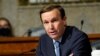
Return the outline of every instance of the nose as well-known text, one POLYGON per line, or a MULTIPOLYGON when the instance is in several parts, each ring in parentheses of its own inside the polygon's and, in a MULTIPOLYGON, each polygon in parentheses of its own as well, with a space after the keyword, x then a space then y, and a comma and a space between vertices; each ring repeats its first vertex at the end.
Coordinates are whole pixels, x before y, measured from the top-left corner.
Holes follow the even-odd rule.
POLYGON ((53 23, 49 23, 49 28, 52 29, 54 28, 53 23))

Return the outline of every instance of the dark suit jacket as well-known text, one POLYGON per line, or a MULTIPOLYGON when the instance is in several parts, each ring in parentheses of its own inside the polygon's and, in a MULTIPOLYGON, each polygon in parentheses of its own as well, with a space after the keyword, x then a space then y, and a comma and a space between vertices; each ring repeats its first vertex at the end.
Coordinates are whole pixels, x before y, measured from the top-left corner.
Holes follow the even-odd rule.
MULTIPOLYGON (((91 48, 90 43, 88 39, 88 36, 86 34, 79 30, 75 27, 67 26, 64 33, 62 37, 61 46, 60 45, 61 51, 61 56, 67 56, 71 54, 72 52, 74 56, 91 56, 91 50, 92 52, 91 48)), ((53 41, 48 35, 44 35, 40 38, 40 42, 36 52, 37 55, 35 56, 56 56, 55 53, 54 48, 53 41)))

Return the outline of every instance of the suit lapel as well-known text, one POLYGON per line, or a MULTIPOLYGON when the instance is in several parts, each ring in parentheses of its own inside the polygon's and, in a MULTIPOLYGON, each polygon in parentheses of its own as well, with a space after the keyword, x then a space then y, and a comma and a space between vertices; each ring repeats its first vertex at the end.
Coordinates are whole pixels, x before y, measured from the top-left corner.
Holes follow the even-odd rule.
POLYGON ((71 35, 71 28, 68 26, 67 26, 64 33, 62 37, 61 46, 61 55, 64 56, 68 56, 70 54, 71 50, 70 48, 71 48, 70 44, 70 40, 69 40, 71 36, 70 33, 71 35))
POLYGON ((62 45, 61 46, 61 55, 64 56, 68 56, 71 52, 71 47, 69 43, 69 39, 67 42, 62 45))
POLYGON ((47 46, 47 51, 48 49, 47 54, 49 56, 55 56, 54 45, 53 46, 53 41, 49 36, 47 43, 48 43, 47 46))

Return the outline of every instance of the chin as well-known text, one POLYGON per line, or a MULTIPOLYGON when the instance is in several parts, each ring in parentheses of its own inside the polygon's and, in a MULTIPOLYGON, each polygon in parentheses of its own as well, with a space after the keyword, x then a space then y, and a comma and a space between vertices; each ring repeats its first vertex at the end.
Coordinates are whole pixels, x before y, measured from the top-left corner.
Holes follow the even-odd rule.
POLYGON ((53 39, 57 39, 57 36, 53 35, 55 36, 49 36, 53 39))

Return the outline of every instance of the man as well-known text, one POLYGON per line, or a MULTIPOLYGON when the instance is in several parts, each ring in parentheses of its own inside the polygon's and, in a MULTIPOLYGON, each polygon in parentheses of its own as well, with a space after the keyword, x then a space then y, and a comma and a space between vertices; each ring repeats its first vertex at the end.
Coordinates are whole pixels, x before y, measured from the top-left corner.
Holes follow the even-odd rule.
POLYGON ((47 34, 46 34, 42 36, 41 36, 39 45, 37 49, 36 55, 39 56, 91 56, 91 48, 88 38, 86 34, 79 30, 75 27, 71 26, 67 26, 66 23, 66 18, 64 9, 59 5, 51 5, 44 7, 40 12, 40 17, 43 25, 47 34), (56 42, 57 44, 55 44, 56 42), (60 43, 57 43, 58 42, 60 43), (58 48, 57 46, 58 45, 58 48))

